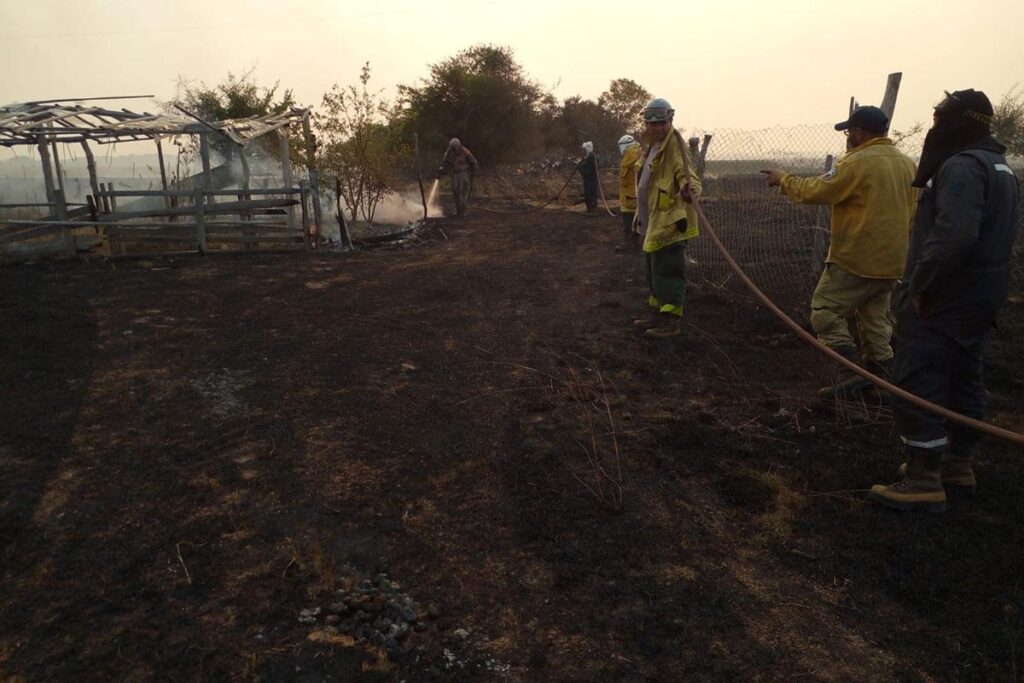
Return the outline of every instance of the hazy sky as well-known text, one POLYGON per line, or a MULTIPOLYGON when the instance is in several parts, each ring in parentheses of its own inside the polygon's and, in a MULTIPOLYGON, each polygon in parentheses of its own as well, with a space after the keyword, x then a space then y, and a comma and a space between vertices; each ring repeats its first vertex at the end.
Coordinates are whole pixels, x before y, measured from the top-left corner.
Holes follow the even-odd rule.
MULTIPOLYGON (((374 83, 392 97, 397 83, 413 83, 427 74, 427 66, 476 43, 510 45, 528 74, 561 98, 577 94, 596 99, 613 78, 629 77, 674 103, 678 127, 754 128, 841 120, 851 94, 864 103, 879 103, 887 73, 902 70, 904 77, 894 123, 896 129, 927 120, 943 89, 980 88, 997 100, 1024 77, 1024 0, 989 0, 983 3, 942 0, 716 0, 662 3, 534 0, 476 1, 471 0, 393 1, 386 3, 307 0, 303 2, 220 0, 0 0, 0 104, 54 97, 147 94, 169 99, 179 76, 211 85, 254 66, 257 81, 292 88, 299 102, 315 106, 332 83, 355 83, 363 61, 371 62, 374 83)), ((123 102, 120 107, 153 110, 152 102, 123 102)))

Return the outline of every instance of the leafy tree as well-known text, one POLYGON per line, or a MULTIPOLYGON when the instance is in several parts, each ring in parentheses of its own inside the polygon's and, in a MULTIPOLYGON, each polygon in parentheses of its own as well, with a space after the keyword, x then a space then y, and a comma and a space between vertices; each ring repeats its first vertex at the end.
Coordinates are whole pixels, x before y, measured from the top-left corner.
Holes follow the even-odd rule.
MULTIPOLYGON (((202 82, 195 84, 179 78, 176 94, 167 109, 174 111, 173 105, 177 104, 202 119, 209 122, 252 117, 285 112, 296 105, 291 89, 279 94, 279 81, 268 87, 258 85, 253 78, 253 70, 249 69, 239 77, 229 72, 225 81, 213 88, 202 82)), ((234 158, 235 145, 221 135, 210 135, 210 146, 226 159, 234 158)))
POLYGON ((634 133, 640 129, 640 117, 643 110, 652 97, 651 93, 631 79, 620 78, 611 81, 609 89, 600 95, 598 103, 614 121, 620 131, 634 133))
POLYGON ((340 88, 336 83, 323 97, 321 108, 312 118, 318 132, 318 166, 323 174, 336 176, 341 193, 354 221, 359 216, 372 223, 377 205, 389 192, 394 183, 396 170, 410 151, 402 144, 397 128, 387 124, 398 116, 397 107, 381 97, 382 91, 371 92, 367 87, 372 73, 368 62, 362 67, 359 86, 351 85, 340 88))
POLYGON ((623 130, 615 119, 599 103, 575 96, 565 100, 557 119, 557 125, 561 131, 560 146, 565 150, 575 153, 579 151, 579 145, 586 140, 593 141, 598 152, 605 153, 617 153, 614 145, 623 130))
POLYGON ((539 86, 527 77, 515 59, 511 48, 491 45, 476 45, 430 67, 430 76, 417 86, 399 85, 399 96, 404 109, 404 122, 409 132, 419 132, 426 154, 441 156, 449 138, 459 136, 484 164, 515 160, 530 150, 538 138, 536 109, 542 101, 543 94, 539 86))
POLYGON ((1007 146, 1009 154, 1017 156, 1024 155, 1024 93, 1018 85, 1007 92, 995 108, 992 126, 993 134, 996 139, 1007 146))

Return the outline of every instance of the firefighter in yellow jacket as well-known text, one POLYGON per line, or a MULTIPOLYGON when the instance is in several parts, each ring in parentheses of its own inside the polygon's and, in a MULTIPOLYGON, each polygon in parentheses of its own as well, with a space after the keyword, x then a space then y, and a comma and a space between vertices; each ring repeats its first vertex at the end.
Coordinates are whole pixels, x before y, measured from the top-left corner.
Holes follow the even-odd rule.
MULTIPOLYGON (((868 370, 883 377, 888 376, 892 357, 890 295, 904 270, 911 224, 915 214, 916 194, 911 185, 915 174, 915 164, 896 148, 886 135, 889 125, 888 116, 878 107, 864 106, 856 109, 847 119, 834 127, 846 133, 848 150, 824 176, 801 178, 779 170, 765 171, 769 176, 769 185, 778 186, 783 194, 799 203, 832 205, 832 219, 830 243, 825 266, 811 300, 811 324, 820 341, 853 362, 859 362, 861 354, 868 370), (859 353, 847 320, 855 317, 860 345, 859 353)), ((819 391, 819 396, 828 397, 856 392, 870 386, 867 381, 853 375, 847 379, 819 391)))
POLYGON ((632 135, 622 135, 618 141, 618 145, 621 157, 619 175, 619 190, 620 212, 623 229, 623 245, 615 250, 630 250, 636 246, 638 237, 633 228, 637 206, 637 181, 643 155, 642 148, 632 135))
POLYGON ((644 138, 648 145, 637 185, 637 210, 634 225, 635 230, 644 236, 643 249, 645 253, 647 280, 650 291, 648 302, 655 312, 653 318, 636 320, 633 324, 643 329, 647 337, 666 338, 679 335, 686 290, 685 267, 685 243, 698 234, 697 214, 692 202, 701 193, 701 184, 695 173, 689 151, 680 134, 673 126, 674 110, 664 98, 654 98, 643 111, 645 126, 644 138))

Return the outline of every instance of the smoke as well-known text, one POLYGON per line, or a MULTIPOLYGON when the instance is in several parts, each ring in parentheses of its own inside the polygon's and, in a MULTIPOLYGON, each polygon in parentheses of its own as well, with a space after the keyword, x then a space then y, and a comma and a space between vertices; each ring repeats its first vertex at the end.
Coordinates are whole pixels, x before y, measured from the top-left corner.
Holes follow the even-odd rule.
MULTIPOLYGON (((396 228, 393 232, 422 220, 423 216, 423 203, 417 191, 414 196, 411 192, 391 192, 378 203, 374 212, 373 229, 363 220, 361 214, 358 221, 351 221, 351 213, 347 205, 342 201, 344 216, 350 231, 358 239, 361 233, 375 233, 390 232, 381 228, 388 226, 396 228)), ((333 200, 333 192, 322 191, 321 208, 325 223, 321 228, 321 234, 329 240, 336 241, 340 239, 340 228, 338 223, 336 207, 333 200)), ((443 213, 434 191, 428 203, 428 217, 442 217, 443 213)))

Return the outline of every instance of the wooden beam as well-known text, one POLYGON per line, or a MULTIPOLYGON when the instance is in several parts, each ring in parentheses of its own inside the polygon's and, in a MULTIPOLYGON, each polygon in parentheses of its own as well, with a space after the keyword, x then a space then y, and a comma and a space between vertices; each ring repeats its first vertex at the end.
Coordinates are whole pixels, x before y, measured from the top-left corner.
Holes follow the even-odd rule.
POLYGON ((303 133, 306 146, 306 154, 310 188, 310 195, 313 207, 313 219, 316 226, 316 245, 318 247, 323 230, 323 223, 322 208, 320 204, 319 179, 319 173, 316 158, 316 150, 317 144, 316 139, 311 130, 309 111, 302 118, 303 133))
MULTIPOLYGON (((817 207, 816 225, 823 229, 814 231, 810 268, 812 273, 819 272, 824 262, 828 247, 830 224, 830 210, 823 205, 817 207)), ((828 154, 825 159, 823 171, 828 172, 833 168, 834 158, 832 154, 828 154)))
POLYGON ((203 191, 199 188, 195 188, 193 195, 196 229, 196 242, 199 253, 205 254, 207 245, 206 240, 204 205, 203 191))
MULTIPOLYGON (((164 193, 168 193, 168 183, 165 166, 165 161, 163 152, 161 139, 158 136, 155 140, 157 149, 162 188, 164 193)), ((165 205, 168 209, 171 208, 171 199, 169 195, 165 195, 165 205)))
POLYGON ((45 138, 41 137, 38 140, 38 150, 40 154, 40 160, 42 165, 44 182, 46 193, 47 202, 54 203, 54 190, 53 173, 50 159, 49 146, 45 138))
POLYGON ((202 164, 203 176, 203 180, 202 187, 207 190, 212 190, 213 186, 210 159, 208 133, 200 133, 200 155, 202 164))
POLYGON ((97 170, 95 159, 87 141, 83 140, 80 143, 83 149, 86 160, 87 169, 92 195, 98 203, 98 195, 100 194, 97 170))
POLYGON ((63 190, 55 190, 55 207, 58 220, 65 224, 61 228, 62 239, 65 256, 72 258, 77 254, 77 246, 74 235, 71 228, 67 223, 69 219, 68 216, 67 208, 64 202, 64 195, 63 190))
POLYGON ((62 199, 66 199, 66 190, 62 171, 59 159, 59 155, 56 141, 51 139, 52 159, 57 182, 57 188, 62 194, 62 199))
POLYGON ((311 248, 309 212, 307 208, 307 203, 309 196, 307 181, 301 179, 300 184, 301 197, 300 202, 302 225, 302 235, 307 249, 311 248))
POLYGON ((892 121, 902 76, 902 72, 896 72, 888 75, 885 90, 880 108, 888 116, 890 123, 892 121))
MULTIPOLYGON (((290 157, 290 149, 288 137, 285 131, 278 129, 277 133, 279 140, 279 152, 281 157, 283 185, 288 188, 293 187, 292 171, 290 157)), ((288 214, 290 227, 297 228, 297 223, 294 208, 289 208, 288 214)))
MULTIPOLYGON (((284 209, 293 210, 299 202, 295 199, 262 199, 208 204, 205 212, 206 216, 221 214, 234 214, 271 209, 284 209)), ((105 217, 110 221, 119 221, 150 217, 165 217, 190 215, 195 212, 187 207, 179 207, 171 209, 157 208, 145 210, 118 212, 113 207, 111 215, 105 217)), ((210 194, 197 187, 191 196, 195 197, 195 191, 199 192, 200 196, 210 194)), ((112 201, 116 198, 107 194, 112 201)), ((292 227, 297 230, 297 226, 292 227)))

